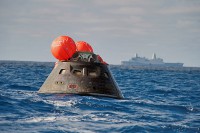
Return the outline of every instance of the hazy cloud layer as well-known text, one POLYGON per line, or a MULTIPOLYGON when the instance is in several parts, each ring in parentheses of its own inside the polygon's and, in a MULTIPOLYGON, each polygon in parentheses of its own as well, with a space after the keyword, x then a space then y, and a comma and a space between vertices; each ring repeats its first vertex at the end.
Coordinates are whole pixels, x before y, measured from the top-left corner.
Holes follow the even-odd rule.
POLYGON ((50 52, 50 46, 53 39, 60 35, 70 35, 75 41, 82 40, 88 41, 93 47, 95 52, 101 55, 108 63, 120 64, 120 60, 127 60, 136 53, 142 56, 146 56, 150 58, 153 52, 157 53, 157 56, 164 58, 165 61, 174 62, 184 62, 186 66, 200 66, 199 57, 200 59, 200 0, 156 0, 152 1, 146 0, 110 0, 106 1, 94 0, 55 0, 18 0, 14 1, 10 0, 0 0, 0 59, 25 60, 48 61, 55 61, 50 52))

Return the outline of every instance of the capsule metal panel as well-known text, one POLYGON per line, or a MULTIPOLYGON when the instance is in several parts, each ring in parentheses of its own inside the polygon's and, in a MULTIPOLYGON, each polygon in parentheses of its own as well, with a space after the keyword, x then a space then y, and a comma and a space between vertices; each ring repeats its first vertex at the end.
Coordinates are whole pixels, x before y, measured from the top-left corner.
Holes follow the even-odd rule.
POLYGON ((61 93, 70 94, 89 95, 103 96, 115 98, 122 99, 123 97, 116 83, 109 70, 107 65, 100 63, 80 62, 67 61, 65 62, 58 62, 57 66, 54 68, 44 83, 41 87, 38 92, 41 93, 61 93))

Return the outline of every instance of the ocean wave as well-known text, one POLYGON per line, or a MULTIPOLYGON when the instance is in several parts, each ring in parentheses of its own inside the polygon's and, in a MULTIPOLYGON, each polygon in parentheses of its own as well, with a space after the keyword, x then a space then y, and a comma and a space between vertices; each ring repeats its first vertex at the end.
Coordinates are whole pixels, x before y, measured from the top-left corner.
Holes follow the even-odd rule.
POLYGON ((136 132, 200 132, 200 104, 199 100, 200 90, 200 72, 198 71, 193 72, 183 71, 169 71, 141 70, 113 68, 111 66, 111 70, 125 98, 122 100, 118 100, 110 98, 89 96, 84 96, 59 94, 38 94, 38 90, 51 71, 54 65, 53 63, 13 62, 4 63, 0 65, 0 117, 0 126, 1 132, 63 132, 136 132))

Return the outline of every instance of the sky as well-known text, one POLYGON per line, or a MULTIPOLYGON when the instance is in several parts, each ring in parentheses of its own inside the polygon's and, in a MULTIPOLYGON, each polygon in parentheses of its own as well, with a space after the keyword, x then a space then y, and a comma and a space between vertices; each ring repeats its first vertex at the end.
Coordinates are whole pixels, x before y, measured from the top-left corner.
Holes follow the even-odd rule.
POLYGON ((153 53, 156 53, 157 57, 163 58, 165 62, 180 62, 184 63, 184 66, 200 67, 200 0, 0 0, 0 60, 13 60, 54 62, 56 60, 51 53, 50 48, 52 41, 59 36, 64 35, 70 36, 75 41, 86 41, 93 47, 95 54, 99 54, 104 60, 110 64, 119 64, 123 61, 135 56, 135 53, 142 57, 151 58, 153 53))

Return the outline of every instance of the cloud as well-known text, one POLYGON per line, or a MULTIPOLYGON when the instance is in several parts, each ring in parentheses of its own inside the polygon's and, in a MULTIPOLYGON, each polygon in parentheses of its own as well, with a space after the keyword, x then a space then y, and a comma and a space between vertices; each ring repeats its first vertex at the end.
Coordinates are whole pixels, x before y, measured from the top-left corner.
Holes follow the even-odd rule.
POLYGON ((182 28, 188 28, 186 29, 191 28, 196 28, 200 30, 199 28, 200 28, 199 22, 198 22, 194 20, 189 20, 185 19, 187 20, 178 20, 177 23, 177 27, 182 28))
POLYGON ((171 15, 179 15, 184 14, 182 15, 187 14, 197 14, 195 13, 199 14, 200 12, 200 2, 199 4, 190 6, 184 5, 180 6, 178 5, 171 7, 163 9, 162 8, 159 12, 160 14, 171 15))
MULTIPOLYGON (((23 9, 19 4, 15 8, 20 10, 17 12, 8 12, 7 18, 4 19, 9 20, 8 16, 12 17, 11 23, 15 23, 16 27, 15 31, 21 33, 26 31, 29 31, 30 27, 40 28, 42 26, 41 30, 48 25, 54 27, 57 25, 64 28, 70 26, 70 30, 74 28, 75 32, 81 32, 75 30, 77 29, 85 31, 98 32, 112 32, 117 34, 121 33, 132 34, 137 34, 139 35, 147 33, 148 29, 152 28, 152 25, 139 15, 145 15, 145 8, 135 6, 134 4, 143 4, 146 2, 141 2, 137 0, 131 1, 133 0, 128 0, 125 2, 121 2, 120 0, 116 1, 111 0, 107 2, 103 2, 96 0, 90 2, 74 1, 69 0, 67 1, 63 0, 55 1, 52 0, 48 1, 46 0, 44 1, 34 0, 31 5, 29 2, 25 2, 23 9), (16 28, 20 25, 24 29, 16 28), (24 31, 18 31, 20 30, 24 30, 24 31)), ((8 8, 4 8, 5 13, 8 8)), ((39 32, 36 30, 32 30, 35 35, 34 31, 39 32)))
MULTIPOLYGON (((21 0, 16 1, 2 0, 0 6, 0 30, 1 28, 0 36, 1 46, 5 42, 12 46, 13 44, 24 45, 32 47, 32 45, 39 46, 42 40, 45 45, 42 47, 46 47, 51 39, 62 34, 67 34, 79 41, 79 37, 84 38, 94 44, 98 52, 105 53, 103 56, 109 57, 112 62, 118 62, 119 56, 117 55, 110 55, 110 49, 115 44, 115 53, 133 53, 135 52, 152 53, 155 49, 161 53, 171 53, 175 58, 176 52, 171 52, 171 48, 174 51, 180 50, 180 53, 184 45, 184 50, 193 45, 199 44, 200 22, 199 13, 200 15, 200 4, 199 0, 190 0, 192 1, 184 0, 156 0, 152 1, 146 0, 110 0, 106 1, 94 0, 55 0, 31 0, 27 1, 21 0), (108 52, 106 54, 104 49, 108 52), (36 44, 35 42, 40 42, 36 44)), ((194 47, 199 50, 199 46, 194 47)), ((192 56, 196 52, 191 52, 192 56)), ((6 51, 1 51, 5 53, 6 51)))
POLYGON ((158 2, 154 2, 147 0, 128 0, 124 1, 120 0, 111 0, 104 2, 106 1, 95 0, 91 0, 94 4, 102 6, 110 7, 114 7, 129 6, 144 6, 151 5, 151 6, 156 4, 158 2))
POLYGON ((146 12, 144 8, 139 7, 135 7, 128 5, 130 6, 124 6, 123 8, 123 6, 116 8, 111 8, 106 11, 109 13, 114 14, 117 15, 115 14, 120 15, 144 15, 146 12))

